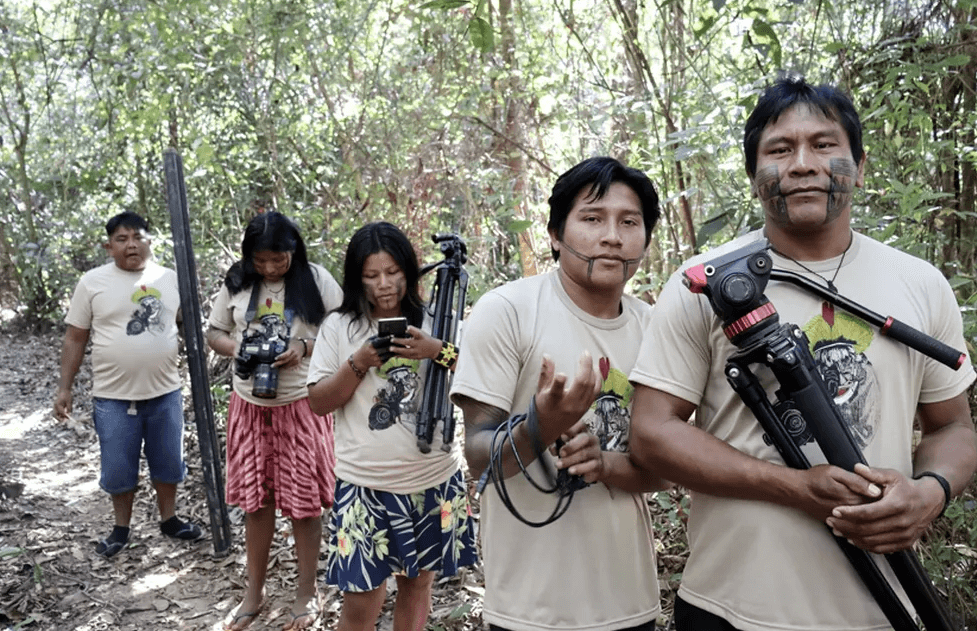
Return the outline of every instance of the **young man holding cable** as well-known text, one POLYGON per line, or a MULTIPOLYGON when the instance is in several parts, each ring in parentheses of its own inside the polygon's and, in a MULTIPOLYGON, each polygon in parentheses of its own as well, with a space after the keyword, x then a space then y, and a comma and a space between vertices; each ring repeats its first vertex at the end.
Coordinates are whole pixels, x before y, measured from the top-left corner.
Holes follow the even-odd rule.
POLYGON ((628 458, 631 388, 628 380, 651 306, 623 292, 645 253, 659 212, 657 192, 646 175, 607 157, 587 159, 560 176, 550 198, 549 236, 557 270, 512 282, 483 295, 465 323, 465 352, 461 354, 450 393, 465 415, 465 453, 472 475, 482 479, 480 531, 485 575, 484 620, 495 630, 526 631, 557 629, 581 631, 654 630, 660 607, 652 527, 643 492, 664 488, 665 482, 632 466, 628 458), (538 490, 526 476, 542 482, 555 467, 581 477, 590 485, 575 491, 564 515, 554 516, 555 498, 538 490), (546 450, 560 439, 564 443, 554 456, 546 450), (526 471, 524 476, 513 452, 514 446, 526 471), (522 521, 549 524, 532 527, 522 521), (494 473, 485 473, 494 459, 494 473), (496 490, 501 483, 506 499, 496 490))

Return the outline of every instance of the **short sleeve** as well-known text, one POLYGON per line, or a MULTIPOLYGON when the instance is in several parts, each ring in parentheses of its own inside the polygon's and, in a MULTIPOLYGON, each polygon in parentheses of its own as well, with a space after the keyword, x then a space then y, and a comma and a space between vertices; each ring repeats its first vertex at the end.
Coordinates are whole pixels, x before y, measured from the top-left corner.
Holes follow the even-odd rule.
POLYGON ((343 299, 343 293, 339 284, 328 270, 321 266, 313 264, 312 268, 316 276, 324 306, 327 313, 332 311, 340 307, 343 299))
POLYGON ((221 331, 230 332, 234 331, 235 325, 233 318, 233 311, 231 308, 231 296, 228 288, 222 284, 221 288, 214 302, 208 322, 210 326, 221 331))
POLYGON ((341 337, 344 319, 339 313, 331 313, 326 318, 319 330, 310 361, 307 384, 312 385, 337 373, 344 358, 340 359, 341 337))
POLYGON ((457 397, 463 396, 507 411, 511 410, 522 366, 522 357, 520 351, 520 323, 513 305, 502 296, 490 292, 482 297, 475 305, 470 316, 465 323, 464 338, 451 388, 452 401, 457 402, 457 397))
POLYGON ((638 357, 629 377, 632 382, 663 391, 698 405, 709 380, 712 354, 710 348, 710 325, 715 317, 703 311, 709 303, 684 289, 678 272, 669 281, 651 312, 638 357))
POLYGON ((79 282, 74 291, 69 305, 69 309, 65 319, 66 324, 73 326, 80 329, 91 330, 93 318, 92 303, 92 296, 88 289, 84 278, 79 282))

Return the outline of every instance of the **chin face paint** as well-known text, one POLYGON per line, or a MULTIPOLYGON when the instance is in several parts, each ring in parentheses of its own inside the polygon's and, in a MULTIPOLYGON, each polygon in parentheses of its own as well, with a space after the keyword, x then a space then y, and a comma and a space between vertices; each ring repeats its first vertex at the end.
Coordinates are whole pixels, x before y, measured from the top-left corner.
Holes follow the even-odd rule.
POLYGON ((853 160, 841 158, 832 158, 829 163, 831 172, 829 193, 827 203, 826 223, 836 218, 847 208, 851 206, 857 173, 857 166, 853 160))
POLYGON ((786 225, 789 219, 786 201, 781 192, 779 170, 776 165, 768 165, 757 170, 754 180, 754 192, 760 200, 762 206, 768 215, 779 225, 786 225))
MULTIPOLYGON (((589 257, 575 250, 563 241, 560 241, 561 245, 561 252, 564 249, 587 263, 587 276, 588 280, 592 280, 592 274, 595 260, 599 257, 589 257)), ((642 258, 636 258, 632 259, 622 259, 623 273, 623 282, 627 282, 630 276, 629 271, 632 265, 636 267, 642 258)))

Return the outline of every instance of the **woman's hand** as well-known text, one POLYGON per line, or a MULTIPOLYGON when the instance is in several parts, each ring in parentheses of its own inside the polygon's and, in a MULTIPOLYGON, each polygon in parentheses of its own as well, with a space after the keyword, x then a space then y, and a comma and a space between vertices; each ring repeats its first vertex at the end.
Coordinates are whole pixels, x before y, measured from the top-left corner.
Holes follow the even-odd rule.
POLYGON ((301 340, 295 339, 291 339, 286 350, 277 356, 273 366, 283 369, 288 369, 298 367, 303 359, 306 346, 301 340))
POLYGON ((208 345, 214 352, 220 355, 233 358, 237 355, 239 344, 228 332, 210 327, 206 333, 208 345))
POLYGON ((377 348, 376 349, 369 340, 366 343, 351 354, 356 367, 366 372, 371 367, 381 367, 385 361, 381 356, 377 348))
POLYGON ((442 341, 427 334, 417 327, 409 326, 408 330, 409 338, 392 338, 390 349, 392 353, 398 356, 411 359, 436 359, 442 350, 442 341))

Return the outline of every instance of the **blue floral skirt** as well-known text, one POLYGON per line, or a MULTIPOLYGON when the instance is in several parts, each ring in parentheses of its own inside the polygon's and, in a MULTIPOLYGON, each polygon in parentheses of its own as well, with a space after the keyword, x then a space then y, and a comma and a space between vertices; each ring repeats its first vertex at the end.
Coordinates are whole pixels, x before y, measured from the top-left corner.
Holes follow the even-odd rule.
POLYGON ((476 564, 477 557, 471 513, 463 475, 459 470, 443 484, 412 494, 399 494, 374 490, 337 480, 335 500, 331 513, 327 554, 326 582, 345 592, 368 592, 382 586, 387 578, 396 573, 415 578, 423 570, 438 572, 442 576, 455 575, 460 567, 476 564))

